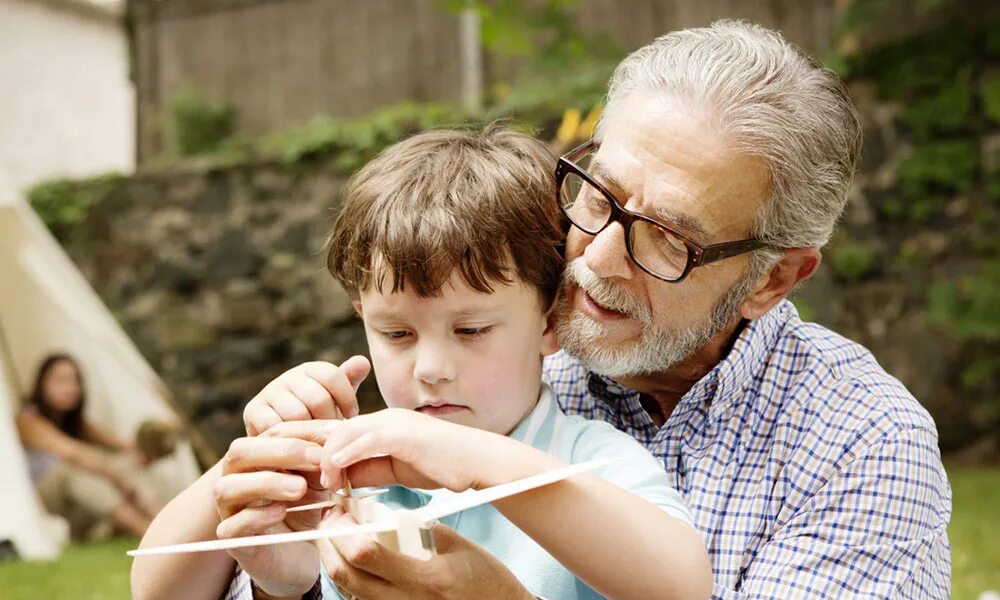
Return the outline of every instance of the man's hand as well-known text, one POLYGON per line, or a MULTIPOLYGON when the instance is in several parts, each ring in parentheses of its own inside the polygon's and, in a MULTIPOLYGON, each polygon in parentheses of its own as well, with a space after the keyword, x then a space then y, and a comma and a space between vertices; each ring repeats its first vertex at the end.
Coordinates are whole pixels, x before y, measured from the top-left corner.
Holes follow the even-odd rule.
MULTIPOLYGON (((321 446, 301 439, 270 437, 248 437, 235 440, 222 460, 222 475, 215 485, 215 502, 221 521, 216 530, 218 539, 312 529, 319 525, 320 511, 305 511, 286 514, 288 503, 302 504, 328 500, 329 494, 318 485, 318 467, 322 451, 321 446)), ((229 550, 230 554, 248 574, 260 590, 273 597, 300 597, 312 587, 319 573, 319 558, 315 546, 306 542, 229 550)))
POLYGON ((308 362, 290 369, 272 381, 247 404, 243 413, 247 434, 252 437, 281 422, 315 419, 334 419, 342 416, 349 418, 358 414, 356 391, 361 382, 366 378, 371 368, 367 359, 362 356, 353 356, 339 366, 324 362, 308 362))
MULTIPOLYGON (((354 536, 319 540, 315 543, 320 553, 324 568, 336 586, 345 593, 362 599, 377 598, 383 600, 464 600, 470 598, 489 598, 493 600, 535 600, 533 596, 500 561, 484 550, 443 525, 435 525, 432 529, 438 554, 428 561, 414 559, 387 548, 364 536, 354 536)), ((351 516, 336 509, 324 521, 324 526, 347 527, 357 524, 351 516)))

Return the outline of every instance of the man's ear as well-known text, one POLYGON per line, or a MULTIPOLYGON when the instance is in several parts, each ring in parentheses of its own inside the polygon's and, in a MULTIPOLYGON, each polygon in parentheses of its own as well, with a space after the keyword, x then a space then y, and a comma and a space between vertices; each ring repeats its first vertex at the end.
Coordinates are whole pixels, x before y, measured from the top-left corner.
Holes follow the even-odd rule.
POLYGON ((790 248, 784 250, 784 255, 761 281, 759 285, 744 301, 741 307, 742 316, 748 320, 758 318, 767 312, 790 293, 796 285, 814 274, 821 262, 822 257, 819 248, 790 248))
POLYGON ((550 355, 556 352, 560 349, 559 345, 557 341, 555 332, 556 326, 556 312, 555 308, 558 303, 554 301, 552 305, 544 315, 545 325, 541 341, 541 355, 544 356, 550 355))

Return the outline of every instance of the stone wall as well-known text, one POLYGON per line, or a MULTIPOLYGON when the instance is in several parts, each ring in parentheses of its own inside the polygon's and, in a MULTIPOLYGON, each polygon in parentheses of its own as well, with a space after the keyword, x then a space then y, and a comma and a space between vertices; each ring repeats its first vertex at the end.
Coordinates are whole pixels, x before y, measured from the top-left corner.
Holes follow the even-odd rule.
MULTIPOLYGON (((300 362, 319 359, 337 362, 365 350, 363 332, 345 293, 326 271, 322 248, 344 178, 324 163, 295 171, 269 162, 212 170, 193 168, 143 174, 121 181, 64 240, 69 253, 198 426, 218 452, 241 432, 241 407, 272 378, 300 362)), ((362 388, 363 399, 369 406, 376 402, 372 385, 362 388)))

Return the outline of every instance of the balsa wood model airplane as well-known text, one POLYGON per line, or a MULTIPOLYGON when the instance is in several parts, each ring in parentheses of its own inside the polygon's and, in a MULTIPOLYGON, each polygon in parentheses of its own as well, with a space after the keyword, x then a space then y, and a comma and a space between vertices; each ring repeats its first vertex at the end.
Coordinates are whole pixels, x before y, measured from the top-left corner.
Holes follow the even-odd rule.
POLYGON ((413 510, 393 509, 376 501, 375 497, 385 490, 377 490, 357 495, 337 493, 331 501, 293 507, 289 511, 317 509, 329 506, 340 506, 353 515, 360 525, 343 528, 324 528, 295 532, 244 537, 188 543, 131 550, 126 553, 132 557, 152 555, 210 551, 285 543, 355 535, 368 535, 381 544, 416 559, 429 560, 435 553, 433 537, 429 528, 431 523, 450 515, 510 496, 554 483, 579 474, 595 470, 612 463, 616 459, 606 458, 570 465, 511 482, 480 490, 463 492, 451 498, 413 510))

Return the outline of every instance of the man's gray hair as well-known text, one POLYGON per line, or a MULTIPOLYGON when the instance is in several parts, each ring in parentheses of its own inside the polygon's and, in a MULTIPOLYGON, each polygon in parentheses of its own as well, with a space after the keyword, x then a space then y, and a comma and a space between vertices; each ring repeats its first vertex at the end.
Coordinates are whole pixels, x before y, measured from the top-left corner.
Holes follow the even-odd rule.
MULTIPOLYGON (((705 28, 687 29, 666 34, 628 56, 618 66, 610 82, 605 115, 610 115, 619 103, 634 90, 650 91, 704 109, 721 124, 723 134, 738 152, 762 157, 769 167, 771 195, 754 221, 754 235, 777 247, 821 247, 826 244, 844 208, 861 146, 861 127, 857 111, 842 81, 831 71, 824 68, 776 32, 747 22, 724 20, 705 28)), ((597 139, 603 138, 601 126, 597 127, 597 139)))

